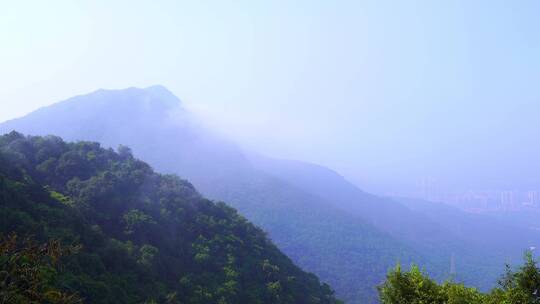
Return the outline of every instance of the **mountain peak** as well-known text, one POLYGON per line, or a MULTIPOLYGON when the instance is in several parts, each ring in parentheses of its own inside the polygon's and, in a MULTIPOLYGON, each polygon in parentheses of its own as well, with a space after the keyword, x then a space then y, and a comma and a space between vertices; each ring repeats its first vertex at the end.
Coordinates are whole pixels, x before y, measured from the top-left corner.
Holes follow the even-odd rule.
POLYGON ((181 103, 180 99, 177 97, 169 90, 164 86, 162 85, 154 85, 144 89, 144 92, 145 91, 153 97, 161 100, 168 101, 176 103, 181 103))
POLYGON ((163 92, 167 93, 172 94, 165 86, 158 84, 150 86, 149 86, 144 89, 147 91, 154 91, 163 92))
POLYGON ((97 125, 113 125, 117 128, 135 122, 161 121, 169 119, 174 114, 176 118, 179 113, 185 113, 180 100, 164 86, 158 85, 145 88, 132 87, 121 89, 101 89, 85 94, 79 95, 39 109, 23 117, 11 120, 0 124, 0 132, 4 133, 15 130, 28 134, 39 135, 54 134, 63 136, 71 140, 103 140, 104 133, 99 136, 91 132, 92 136, 87 137, 79 136, 83 130, 91 129, 95 131, 97 125))
POLYGON ((181 104, 181 100, 177 97, 169 90, 165 86, 159 85, 154 85, 146 88, 130 87, 123 89, 100 89, 94 92, 80 96, 95 100, 96 102, 96 98, 101 101, 113 102, 117 102, 128 99, 131 103, 139 101, 143 101, 148 105, 154 105, 158 104, 170 107, 178 106, 181 104))

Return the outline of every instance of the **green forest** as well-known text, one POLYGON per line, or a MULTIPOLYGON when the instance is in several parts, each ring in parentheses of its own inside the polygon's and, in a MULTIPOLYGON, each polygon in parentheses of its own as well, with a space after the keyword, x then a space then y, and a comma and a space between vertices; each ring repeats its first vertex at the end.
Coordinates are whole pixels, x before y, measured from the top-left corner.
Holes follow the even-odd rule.
POLYGON ((506 271, 499 281, 499 286, 487 293, 482 293, 478 290, 450 280, 440 284, 433 280, 416 266, 411 267, 410 271, 403 271, 399 265, 387 275, 387 280, 378 288, 381 304, 531 304, 540 303, 540 270, 530 251, 525 253, 523 265, 517 269, 513 269, 507 264, 506 271))
POLYGON ((88 142, 67 143, 57 136, 29 137, 13 132, 0 137, 0 255, 0 303, 267 303, 340 303, 329 286, 321 283, 315 275, 302 271, 272 243, 261 229, 257 228, 224 203, 211 201, 202 197, 190 183, 174 175, 162 175, 154 172, 148 164, 134 158, 129 148, 120 146, 117 151, 102 148, 98 143, 88 142))

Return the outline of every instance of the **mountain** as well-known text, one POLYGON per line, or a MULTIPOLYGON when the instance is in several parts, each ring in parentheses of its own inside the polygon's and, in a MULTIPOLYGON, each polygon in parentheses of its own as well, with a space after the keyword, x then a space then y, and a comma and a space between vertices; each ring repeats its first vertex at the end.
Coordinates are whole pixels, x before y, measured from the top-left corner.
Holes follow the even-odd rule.
MULTIPOLYGON (((149 165, 134 158, 128 148, 122 146, 118 152, 101 148, 98 143, 88 142, 67 143, 58 137, 29 137, 13 132, 0 137, 0 236, 5 237, 14 233, 19 236, 32 235, 36 240, 44 243, 57 241, 80 246, 78 252, 64 260, 61 269, 49 272, 39 278, 39 285, 51 285, 67 293, 78 295, 87 303, 338 303, 328 285, 322 285, 316 276, 303 271, 292 263, 266 236, 264 232, 250 223, 233 209, 223 203, 215 203, 201 196, 190 183, 173 175, 162 175, 154 172, 149 165)), ((13 285, 14 278, 33 280, 28 274, 6 275, 4 266, 17 259, 16 251, 4 250, 11 247, 2 245, 0 252, 2 276, 0 299, 5 299, 6 291, 24 288, 25 283, 13 285)), ((22 299, 36 299, 34 294, 14 292, 6 303, 29 303, 22 299)), ((48 292, 44 303, 69 303, 49 300, 58 298, 58 292, 48 292)), ((56 244, 42 247, 39 252, 55 253, 56 244)))
POLYGON ((375 286, 384 280, 384 276, 388 269, 400 261, 407 264, 416 261, 428 264, 416 251, 364 221, 343 211, 315 195, 294 186, 255 167, 244 153, 233 143, 222 138, 206 128, 184 108, 177 98, 163 87, 158 86, 145 89, 131 88, 123 90, 99 90, 90 94, 78 96, 38 110, 22 118, 0 124, 0 133, 15 130, 26 134, 39 135, 56 134, 70 141, 85 140, 99 142, 106 147, 117 147, 122 144, 131 147, 135 156, 145 160, 159 172, 175 173, 188 180, 208 198, 224 200, 257 225, 263 228, 282 251, 301 267, 316 274, 335 288, 338 296, 352 303, 375 303, 377 298, 375 286))
POLYGON ((524 249, 540 245, 540 235, 536 230, 523 227, 489 216, 468 213, 444 204, 413 199, 380 197, 364 192, 334 171, 324 167, 299 161, 285 160, 278 160, 250 153, 250 158, 257 167, 274 176, 334 204, 338 208, 360 217, 380 230, 405 243, 414 248, 433 263, 426 267, 440 280, 448 278, 448 273, 437 271, 443 268, 450 271, 450 259, 457 265, 457 273, 453 276, 458 280, 485 290, 492 288, 503 271, 505 263, 520 263, 524 249))
POLYGON ((412 210, 420 212, 449 231, 458 236, 459 238, 473 242, 477 245, 488 248, 493 248, 498 247, 506 256, 514 256, 522 253, 525 244, 532 246, 538 244, 538 234, 534 230, 504 222, 494 216, 463 212, 458 208, 441 203, 436 203, 418 199, 402 198, 394 198, 412 210), (500 246, 502 242, 505 246, 500 246))
POLYGON ((476 218, 455 214, 466 222, 447 223, 436 217, 425 208, 417 208, 398 200, 375 196, 361 190, 330 169, 304 162, 274 159, 243 151, 233 142, 206 128, 204 124, 183 107, 179 99, 162 86, 157 86, 146 89, 101 90, 85 95, 77 96, 34 112, 24 117, 0 124, 0 132, 18 131, 36 135, 57 134, 69 140, 87 140, 100 142, 107 147, 130 146, 135 156, 145 160, 159 172, 174 173, 189 180, 202 193, 209 198, 226 201, 251 221, 265 230, 280 249, 302 268, 314 273, 335 288, 337 295, 350 303, 377 303, 375 286, 384 281, 386 272, 398 262, 404 265, 414 262, 424 266, 429 273, 439 280, 449 278, 452 259, 457 267, 455 279, 487 289, 494 285, 506 261, 518 260, 522 250, 540 242, 538 233, 506 225, 499 241, 483 242, 490 230, 500 231, 498 221, 486 222, 482 233, 467 235, 459 230, 473 229, 476 218))

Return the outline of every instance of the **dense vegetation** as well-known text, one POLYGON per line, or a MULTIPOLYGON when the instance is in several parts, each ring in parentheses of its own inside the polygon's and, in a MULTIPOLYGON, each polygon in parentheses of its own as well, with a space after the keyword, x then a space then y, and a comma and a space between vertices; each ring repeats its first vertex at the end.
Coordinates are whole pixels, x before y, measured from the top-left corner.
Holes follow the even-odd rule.
POLYGON ((382 304, 497 304, 533 304, 540 303, 540 270, 530 251, 525 256, 525 262, 518 270, 512 270, 508 265, 505 273, 499 281, 499 287, 495 288, 489 293, 482 293, 475 288, 470 288, 450 280, 440 284, 430 278, 417 267, 413 266, 410 271, 403 271, 399 265, 387 275, 387 280, 379 288, 380 299, 382 304))
POLYGON ((62 246, 58 240, 52 240, 43 244, 38 244, 30 238, 19 239, 17 235, 13 233, 0 239, 0 303, 4 304, 78 304, 82 303, 82 299, 75 293, 65 293, 55 287, 55 280, 60 269, 59 262, 62 257, 76 252, 79 248, 78 246, 62 246))
MULTIPOLYGON (((128 148, 122 146, 117 152, 101 148, 99 144, 90 142, 67 143, 57 137, 29 137, 14 132, 0 137, 0 232, 5 239, 13 232, 20 236, 31 236, 42 245, 54 240, 70 246, 82 246, 76 253, 61 258, 62 271, 54 271, 53 264, 41 283, 61 295, 77 295, 88 303, 338 303, 329 287, 320 283, 316 277, 299 269, 268 240, 264 232, 251 224, 224 203, 215 203, 200 196, 191 184, 175 176, 157 174, 145 163, 134 158, 128 148)), ((7 250, 0 257, 2 265, 14 255, 7 250)))

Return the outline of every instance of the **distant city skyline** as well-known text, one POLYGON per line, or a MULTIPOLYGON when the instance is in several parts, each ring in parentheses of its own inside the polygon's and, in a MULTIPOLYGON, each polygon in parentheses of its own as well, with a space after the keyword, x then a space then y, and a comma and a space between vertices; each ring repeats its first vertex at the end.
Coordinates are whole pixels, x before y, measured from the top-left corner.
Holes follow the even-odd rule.
POLYGON ((455 206, 468 211, 476 211, 501 210, 505 211, 518 210, 526 208, 535 208, 540 209, 540 187, 537 189, 521 190, 517 189, 484 189, 450 190, 446 189, 430 178, 424 177, 417 182, 418 187, 414 190, 410 192, 396 193, 387 193, 388 196, 399 196, 423 199, 423 200, 440 203, 444 203, 455 206))

